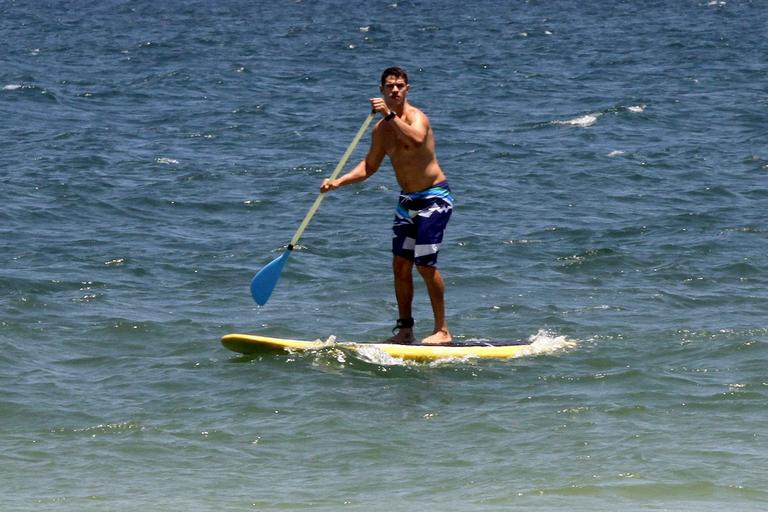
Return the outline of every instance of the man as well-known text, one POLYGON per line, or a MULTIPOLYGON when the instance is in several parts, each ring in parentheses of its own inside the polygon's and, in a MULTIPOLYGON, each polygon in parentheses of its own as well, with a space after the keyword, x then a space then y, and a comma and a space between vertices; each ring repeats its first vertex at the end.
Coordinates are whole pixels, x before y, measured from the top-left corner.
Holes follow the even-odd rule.
POLYGON ((414 323, 411 309, 414 292, 412 273, 414 264, 425 282, 434 314, 434 328, 431 335, 422 340, 422 344, 448 344, 452 339, 445 316, 444 298, 445 284, 436 266, 437 256, 446 226, 452 212, 453 198, 445 176, 436 158, 434 137, 427 116, 407 101, 409 87, 407 73, 402 69, 393 66, 382 73, 380 90, 384 98, 369 99, 373 109, 382 116, 373 129, 371 145, 364 159, 346 174, 332 181, 324 180, 320 189, 323 193, 347 185, 365 180, 378 170, 385 156, 389 157, 401 190, 393 227, 393 262, 394 282, 399 314, 393 337, 387 341, 410 344, 415 341, 413 329, 414 323))

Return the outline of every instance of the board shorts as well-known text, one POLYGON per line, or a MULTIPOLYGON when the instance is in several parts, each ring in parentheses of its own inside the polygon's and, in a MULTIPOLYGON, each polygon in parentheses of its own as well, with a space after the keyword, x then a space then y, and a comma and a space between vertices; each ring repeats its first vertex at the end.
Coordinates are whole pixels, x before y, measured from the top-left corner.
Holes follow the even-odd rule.
POLYGON ((436 266, 438 253, 442 242, 444 232, 453 209, 454 196, 451 192, 447 181, 443 181, 423 191, 408 193, 401 191, 394 217, 392 251, 394 255, 403 257, 420 266, 436 266))

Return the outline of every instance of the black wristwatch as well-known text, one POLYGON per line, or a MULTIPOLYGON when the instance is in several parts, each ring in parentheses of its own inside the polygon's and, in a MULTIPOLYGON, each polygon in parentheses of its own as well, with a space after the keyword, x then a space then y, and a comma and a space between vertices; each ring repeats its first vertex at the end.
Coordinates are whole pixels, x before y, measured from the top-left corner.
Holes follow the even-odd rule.
POLYGON ((395 116, 396 118, 396 114, 394 111, 390 111, 390 113, 386 116, 384 118, 385 121, 391 121, 395 116))

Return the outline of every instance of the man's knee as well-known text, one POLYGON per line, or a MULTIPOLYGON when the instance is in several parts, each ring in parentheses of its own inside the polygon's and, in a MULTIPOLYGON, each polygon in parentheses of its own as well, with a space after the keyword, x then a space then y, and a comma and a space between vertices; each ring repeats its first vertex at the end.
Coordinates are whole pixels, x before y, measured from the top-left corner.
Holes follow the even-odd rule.
POLYGON ((422 277, 426 279, 430 279, 434 277, 437 270, 436 266, 426 265, 416 265, 417 270, 422 277))

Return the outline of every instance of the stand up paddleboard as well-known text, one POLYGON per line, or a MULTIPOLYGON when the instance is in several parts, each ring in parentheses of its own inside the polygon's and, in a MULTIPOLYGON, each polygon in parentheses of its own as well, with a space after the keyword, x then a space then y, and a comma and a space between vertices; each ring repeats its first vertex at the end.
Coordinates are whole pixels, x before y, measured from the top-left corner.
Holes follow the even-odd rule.
POLYGON ((367 343, 323 341, 307 341, 276 338, 257 335, 239 334, 228 334, 223 337, 221 341, 224 347, 235 352, 246 354, 254 354, 278 351, 292 351, 297 352, 335 347, 357 352, 373 350, 378 350, 392 357, 405 360, 428 361, 443 359, 477 358, 486 359, 507 359, 529 354, 531 345, 523 341, 515 342, 481 342, 473 344, 432 345, 384 343, 367 343))

